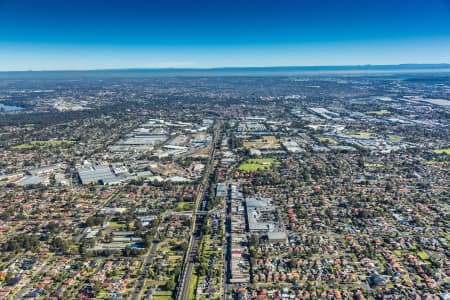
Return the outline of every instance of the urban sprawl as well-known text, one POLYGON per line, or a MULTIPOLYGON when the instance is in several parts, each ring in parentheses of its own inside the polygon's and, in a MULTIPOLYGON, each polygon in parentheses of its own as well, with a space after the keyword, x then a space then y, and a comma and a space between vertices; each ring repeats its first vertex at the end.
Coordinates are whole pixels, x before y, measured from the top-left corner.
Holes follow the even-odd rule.
POLYGON ((145 76, 58 78, 1 79, 0 94, 0 299, 156 299, 450 299, 449 205, 450 195, 450 77, 439 74, 367 74, 250 76, 145 76))

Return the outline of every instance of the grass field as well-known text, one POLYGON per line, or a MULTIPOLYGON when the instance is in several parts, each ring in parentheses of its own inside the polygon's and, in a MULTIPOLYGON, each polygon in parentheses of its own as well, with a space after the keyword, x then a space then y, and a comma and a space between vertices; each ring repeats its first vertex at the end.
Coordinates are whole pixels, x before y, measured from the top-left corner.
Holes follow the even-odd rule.
POLYGON ((372 115, 382 116, 391 114, 391 112, 387 110, 383 109, 382 110, 374 111, 365 112, 367 113, 365 114, 372 115))
POLYGON ((101 289, 103 290, 99 290, 101 291, 97 294, 96 299, 104 299, 108 296, 108 292, 104 289, 101 289))
POLYGON ((259 158, 255 159, 249 159, 245 162, 240 165, 238 169, 242 171, 249 171, 251 172, 259 170, 266 170, 271 169, 274 165, 278 164, 277 163, 276 159, 272 158, 259 158))
POLYGON ((337 143, 338 142, 334 139, 333 138, 320 136, 319 138, 318 136, 318 140, 321 142, 327 143, 329 144, 336 145, 337 143))
POLYGON ((361 132, 356 132, 348 133, 349 136, 357 138, 372 138, 375 136, 372 133, 363 131, 359 131, 361 132))
POLYGON ((183 258, 183 256, 179 255, 172 255, 168 257, 169 261, 181 261, 183 258))
POLYGON ((152 299, 159 300, 169 300, 173 299, 171 291, 158 291, 153 295, 152 299))
POLYGON ((184 210, 192 210, 194 205, 193 204, 192 202, 178 202, 177 204, 177 208, 184 210))
POLYGON ((434 153, 439 154, 445 154, 450 155, 450 148, 445 148, 441 149, 438 149, 434 151, 434 153))
POLYGON ((153 295, 152 299, 157 300, 171 300, 173 299, 171 295, 153 295))
POLYGON ((165 286, 167 282, 168 281, 161 280, 149 280, 148 283, 149 286, 165 286))
POLYGON ((116 222, 110 221, 109 223, 108 221, 108 226, 106 227, 111 228, 117 228, 121 229, 126 227, 125 224, 120 224, 116 222))
POLYGON ((392 142, 398 142, 402 140, 403 138, 401 136, 395 135, 388 135, 389 140, 392 142))
POLYGON ((450 161, 446 160, 442 161, 431 160, 427 160, 423 163, 429 165, 441 165, 446 166, 450 164, 450 161))
POLYGON ((426 260, 430 257, 423 251, 420 251, 416 254, 421 258, 419 259, 426 260))
POLYGON ((188 299, 195 299, 195 292, 198 282, 198 276, 195 271, 194 271, 191 278, 189 290, 188 297, 188 299))
POLYGON ((66 145, 72 145, 76 142, 75 141, 67 140, 50 140, 46 141, 34 141, 16 146, 13 147, 14 150, 21 150, 38 149, 66 145))

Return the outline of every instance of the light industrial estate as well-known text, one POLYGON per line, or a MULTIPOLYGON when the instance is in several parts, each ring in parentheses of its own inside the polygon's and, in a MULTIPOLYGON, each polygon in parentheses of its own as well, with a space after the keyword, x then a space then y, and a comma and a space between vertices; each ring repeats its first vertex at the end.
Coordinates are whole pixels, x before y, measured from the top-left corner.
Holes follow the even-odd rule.
POLYGON ((292 74, 233 76, 153 76, 139 75, 76 80, 40 78, 4 81, 0 88, 0 104, 10 109, 0 111, 0 299, 200 299, 450 299, 449 223, 450 175, 450 76, 432 73, 416 74, 292 74))

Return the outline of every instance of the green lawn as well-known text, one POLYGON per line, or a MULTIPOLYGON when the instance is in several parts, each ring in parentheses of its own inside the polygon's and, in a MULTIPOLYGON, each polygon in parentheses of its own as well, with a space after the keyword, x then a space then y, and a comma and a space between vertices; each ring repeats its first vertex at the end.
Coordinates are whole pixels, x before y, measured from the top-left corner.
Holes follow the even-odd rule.
POLYGON ((75 141, 67 140, 48 140, 46 141, 31 141, 33 142, 23 144, 13 147, 14 150, 25 150, 43 148, 66 145, 71 145, 75 143, 75 141))
POLYGON ((108 226, 106 227, 113 228, 119 228, 121 229, 126 227, 125 224, 120 224, 116 222, 112 221, 110 221, 109 223, 108 221, 108 226))
POLYGON ((322 136, 318 137, 318 139, 321 143, 322 142, 334 145, 338 143, 337 142, 335 139, 328 137, 327 137, 322 136))
POLYGON ((401 136, 395 135, 390 135, 388 136, 389 140, 389 141, 394 142, 398 142, 402 140, 403 138, 401 136))
POLYGON ((267 166, 262 165, 258 164, 252 164, 244 163, 239 166, 239 170, 244 171, 254 171, 268 169, 270 168, 267 166))
POLYGON ((193 203, 191 202, 178 202, 177 204, 177 208, 184 210, 192 210, 193 208, 193 203))
POLYGON ((154 293, 156 294, 153 295, 153 299, 172 299, 172 291, 166 290, 160 290, 154 293))
POLYGON ((387 115, 391 114, 391 112, 385 109, 381 109, 383 110, 373 111, 366 112, 366 114, 371 115, 375 115, 380 116, 387 115))
POLYGON ((260 170, 267 170, 272 168, 277 163, 276 159, 272 158, 258 158, 256 159, 249 159, 240 165, 238 169, 242 171, 251 171, 249 172, 260 170))
POLYGON ((149 286, 165 286, 167 282, 168 281, 161 280, 149 280, 148 283, 149 286))
POLYGON ((168 258, 168 260, 172 263, 179 261, 182 261, 183 256, 181 255, 170 255, 168 258))
POLYGON ((108 296, 108 292, 104 289, 100 290, 100 291, 96 297, 96 299, 103 299, 107 297, 108 296))
POLYGON ((199 275, 195 274, 195 270, 191 278, 189 290, 189 294, 188 298, 189 300, 194 299, 195 299, 195 292, 198 282, 198 276, 199 275))
POLYGON ((158 291, 154 296, 153 294, 152 299, 159 300, 172 300, 172 292, 168 291, 158 291))
POLYGON ((372 133, 363 131, 360 132, 348 133, 349 136, 357 138, 372 138, 374 137, 372 133))
POLYGON ((450 148, 445 148, 441 149, 438 149, 434 151, 434 153, 439 154, 445 154, 450 155, 450 148))
POLYGON ((420 251, 416 254, 421 258, 419 259, 426 260, 430 257, 423 251, 420 251))

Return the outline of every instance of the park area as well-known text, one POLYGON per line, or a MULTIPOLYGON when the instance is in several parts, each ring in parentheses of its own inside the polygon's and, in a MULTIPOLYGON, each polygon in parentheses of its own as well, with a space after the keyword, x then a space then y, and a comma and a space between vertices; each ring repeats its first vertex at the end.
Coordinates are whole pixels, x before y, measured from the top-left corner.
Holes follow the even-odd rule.
POLYGON ((330 137, 321 136, 319 137, 318 138, 319 142, 325 143, 328 144, 335 145, 339 143, 334 139, 330 137))
POLYGON ((275 159, 273 158, 256 158, 254 159, 249 159, 240 165, 238 169, 241 171, 250 171, 250 172, 254 171, 263 170, 267 170, 271 169, 276 165, 280 163, 275 159))
POLYGON ((357 132, 353 132, 347 133, 345 134, 351 137, 354 138, 366 139, 375 138, 375 135, 373 133, 365 131, 361 131, 357 132))
POLYGON ((440 149, 433 151, 437 154, 445 154, 450 155, 450 148, 442 148, 444 149, 440 149))
POLYGON ((383 116, 391 114, 391 112, 385 109, 383 109, 376 111, 371 111, 365 113, 368 115, 370 115, 383 116))
POLYGON ((14 150, 25 150, 36 149, 40 149, 58 146, 68 145, 72 145, 76 142, 69 140, 48 140, 46 141, 34 141, 16 146, 13 147, 14 150))

